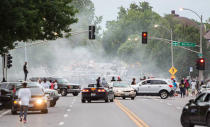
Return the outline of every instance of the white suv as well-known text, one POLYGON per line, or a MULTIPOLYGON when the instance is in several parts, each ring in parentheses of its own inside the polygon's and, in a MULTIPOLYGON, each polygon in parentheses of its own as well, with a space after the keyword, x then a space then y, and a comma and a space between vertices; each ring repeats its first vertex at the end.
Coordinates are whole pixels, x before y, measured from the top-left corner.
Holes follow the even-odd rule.
POLYGON ((159 79, 156 78, 152 79, 147 79, 140 82, 136 85, 132 86, 136 91, 137 95, 144 95, 155 96, 159 96, 163 99, 166 99, 168 96, 173 94, 174 93, 172 81, 169 79, 159 79))

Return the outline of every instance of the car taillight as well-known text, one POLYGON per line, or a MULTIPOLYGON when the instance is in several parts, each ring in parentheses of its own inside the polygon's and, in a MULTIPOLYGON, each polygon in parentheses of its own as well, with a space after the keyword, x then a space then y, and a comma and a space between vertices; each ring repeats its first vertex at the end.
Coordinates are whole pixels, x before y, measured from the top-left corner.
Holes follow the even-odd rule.
POLYGON ((107 92, 103 89, 98 89, 98 92, 107 92))
POLYGON ((83 89, 82 92, 89 92, 89 90, 87 89, 83 89))
POLYGON ((174 85, 169 85, 170 88, 174 87, 172 86, 174 85))

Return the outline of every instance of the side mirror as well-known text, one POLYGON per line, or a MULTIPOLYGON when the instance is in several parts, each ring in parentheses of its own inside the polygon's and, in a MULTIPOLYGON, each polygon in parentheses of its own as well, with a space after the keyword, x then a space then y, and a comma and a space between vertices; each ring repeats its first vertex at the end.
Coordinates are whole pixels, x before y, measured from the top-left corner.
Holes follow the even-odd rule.
POLYGON ((195 103, 195 100, 194 99, 190 99, 189 102, 190 104, 195 103))

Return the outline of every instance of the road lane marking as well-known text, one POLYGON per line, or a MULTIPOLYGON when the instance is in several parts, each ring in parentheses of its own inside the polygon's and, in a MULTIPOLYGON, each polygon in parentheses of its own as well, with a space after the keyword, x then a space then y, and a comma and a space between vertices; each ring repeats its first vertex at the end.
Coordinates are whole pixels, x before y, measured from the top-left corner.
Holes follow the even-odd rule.
POLYGON ((73 107, 73 105, 68 106, 71 107, 73 107))
POLYGON ((67 109, 68 112, 72 111, 70 110, 72 109, 67 109))
POLYGON ((176 107, 177 109, 181 109, 181 107, 176 107))
POLYGON ((68 114, 64 114, 64 116, 65 118, 69 116, 68 114))
POLYGON ((0 114, 0 118, 9 113, 10 111, 11 110, 8 110, 4 111, 4 112, 0 114))
POLYGON ((136 115, 126 107, 122 104, 121 105, 120 101, 115 99, 115 103, 122 111, 126 113, 131 120, 139 127, 149 127, 147 124, 136 115))
POLYGON ((167 105, 171 106, 173 104, 167 103, 167 105))
POLYGON ((64 122, 59 122, 59 126, 65 125, 64 124, 64 122))

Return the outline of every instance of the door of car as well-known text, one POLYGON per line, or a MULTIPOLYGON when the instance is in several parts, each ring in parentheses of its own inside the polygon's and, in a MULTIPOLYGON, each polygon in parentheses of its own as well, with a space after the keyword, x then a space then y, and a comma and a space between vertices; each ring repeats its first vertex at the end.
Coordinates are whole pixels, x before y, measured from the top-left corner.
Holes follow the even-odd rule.
POLYGON ((149 93, 151 86, 150 81, 152 80, 147 80, 145 81, 144 81, 141 83, 139 85, 138 93, 149 93))
POLYGON ((163 85, 168 84, 164 81, 160 80, 151 80, 151 85, 150 92, 153 93, 159 93, 159 91, 163 85))
POLYGON ((200 113, 200 121, 201 123, 205 123, 206 121, 206 117, 208 110, 210 106, 210 94, 209 93, 205 96, 204 101, 204 102, 199 103, 200 113))
POLYGON ((190 119, 193 123, 200 123, 200 106, 204 101, 204 99, 206 95, 205 93, 204 93, 200 95, 196 98, 194 103, 191 103, 189 107, 190 119))

